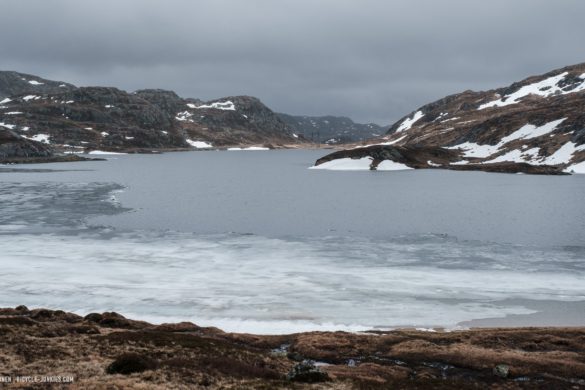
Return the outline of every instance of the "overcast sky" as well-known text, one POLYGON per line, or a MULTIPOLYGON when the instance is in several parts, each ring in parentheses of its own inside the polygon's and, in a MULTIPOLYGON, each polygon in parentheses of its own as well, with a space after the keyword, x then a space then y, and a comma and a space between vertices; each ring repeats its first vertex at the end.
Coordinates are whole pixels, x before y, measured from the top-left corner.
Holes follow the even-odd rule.
POLYGON ((200 0, 0 0, 0 69, 20 71, 76 84, 114 86, 127 90, 156 87, 175 90, 180 96, 207 99, 244 94, 257 96, 275 111, 307 115, 345 115, 362 122, 391 123, 422 105, 447 95, 469 89, 489 89, 570 64, 585 62, 585 0, 200 0))

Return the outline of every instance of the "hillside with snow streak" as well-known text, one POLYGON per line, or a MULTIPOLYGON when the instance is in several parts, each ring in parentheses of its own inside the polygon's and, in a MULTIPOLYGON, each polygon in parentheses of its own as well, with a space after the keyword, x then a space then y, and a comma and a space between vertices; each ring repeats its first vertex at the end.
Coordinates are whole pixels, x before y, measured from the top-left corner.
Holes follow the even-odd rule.
MULTIPOLYGON (((454 161, 435 161, 431 159, 425 164, 417 164, 412 168, 433 168, 483 170, 494 170, 494 166, 507 166, 513 171, 526 171, 526 173, 563 171, 569 173, 585 173, 585 63, 556 70, 543 75, 530 77, 507 87, 481 92, 467 91, 447 97, 421 107, 402 118, 391 127, 385 136, 365 143, 352 149, 351 155, 364 157, 371 154, 367 149, 396 146, 419 149, 425 153, 434 148, 442 148, 459 152, 459 157, 454 161), (537 169, 533 167, 551 167, 551 169, 537 169)), ((360 164, 367 169, 375 170, 380 163, 374 159, 370 165, 360 164)), ((335 155, 341 158, 348 158, 342 153, 335 155)))

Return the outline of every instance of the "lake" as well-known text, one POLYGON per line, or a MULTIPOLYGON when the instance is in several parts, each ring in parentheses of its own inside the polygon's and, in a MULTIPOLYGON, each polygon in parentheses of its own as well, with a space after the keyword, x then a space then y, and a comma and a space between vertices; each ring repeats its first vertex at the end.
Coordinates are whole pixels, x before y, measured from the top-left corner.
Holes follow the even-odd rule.
POLYGON ((83 314, 95 311, 117 311, 125 315, 154 322, 189 321, 233 331, 276 333, 323 329, 362 330, 405 326, 454 328, 472 326, 539 325, 585 325, 585 175, 561 176, 538 176, 428 170, 385 172, 343 172, 306 169, 325 151, 277 150, 273 151, 208 151, 144 155, 115 155, 104 161, 0 167, 0 265, 2 269, 0 305, 57 308, 83 314))

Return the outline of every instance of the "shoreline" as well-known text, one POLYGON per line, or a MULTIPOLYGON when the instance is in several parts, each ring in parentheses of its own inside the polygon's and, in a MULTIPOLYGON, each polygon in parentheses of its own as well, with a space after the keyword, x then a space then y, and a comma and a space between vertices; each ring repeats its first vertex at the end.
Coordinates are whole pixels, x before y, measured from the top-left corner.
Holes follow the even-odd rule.
MULTIPOLYGON (((531 301, 513 299, 534 312, 526 314, 509 314, 498 317, 480 317, 464 320, 451 324, 399 323, 391 325, 365 325, 358 323, 347 324, 334 322, 325 322, 289 319, 291 320, 222 317, 210 318, 198 318, 193 315, 184 316, 178 315, 153 315, 135 312, 122 309, 99 307, 83 310, 62 308, 56 305, 49 305, 39 306, 25 304, 30 311, 41 310, 64 311, 80 317, 85 317, 91 314, 105 310, 123 313, 126 318, 130 318, 134 321, 148 323, 154 326, 171 323, 178 323, 195 322, 198 326, 220 329, 225 333, 242 334, 253 334, 260 337, 282 336, 297 334, 319 332, 332 333, 371 334, 401 331, 411 331, 435 333, 447 333, 498 329, 502 330, 511 329, 585 329, 585 301, 531 301)), ((0 312, 4 309, 0 306, 0 312)))
POLYGON ((585 350, 585 327, 570 328, 558 327, 480 328, 447 332, 434 332, 406 329, 360 333, 336 332, 311 332, 266 336, 238 333, 227 333, 213 327, 202 327, 188 322, 154 325, 147 322, 131 320, 117 313, 92 313, 83 317, 58 310, 18 308, 0 308, 0 366, 3 378, 12 380, 7 386, 36 388, 35 383, 16 383, 16 378, 66 378, 68 382, 60 382, 53 388, 84 389, 140 387, 144 389, 167 388, 181 389, 204 388, 258 388, 271 389, 288 388, 349 389, 418 388, 505 389, 536 388, 582 388, 585 384, 585 362, 581 361, 585 350))

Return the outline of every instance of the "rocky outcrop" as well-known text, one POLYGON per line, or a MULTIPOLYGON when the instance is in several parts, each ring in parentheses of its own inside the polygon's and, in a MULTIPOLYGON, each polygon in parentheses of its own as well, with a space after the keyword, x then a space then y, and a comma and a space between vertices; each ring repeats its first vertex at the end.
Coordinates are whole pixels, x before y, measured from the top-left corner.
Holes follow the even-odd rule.
POLYGON ((154 325, 141 321, 134 321, 116 313, 93 313, 84 317, 58 310, 34 309, 20 307, 0 309, 0 354, 2 358, 2 377, 4 382, 32 375, 53 380, 52 387, 77 389, 98 388, 191 389, 195 388, 256 389, 395 389, 549 389, 580 388, 585 385, 585 364, 582 357, 585 352, 585 330, 581 328, 533 328, 477 329, 451 332, 410 330, 376 331, 365 333, 315 332, 270 336, 225 333, 215 328, 203 328, 190 323, 154 325))
POLYGON ((315 168, 328 169, 328 163, 334 163, 343 159, 347 159, 367 162, 361 166, 366 170, 398 170, 411 168, 418 169, 444 169, 464 171, 481 171, 501 173, 514 173, 560 175, 567 175, 560 166, 538 165, 533 165, 525 163, 504 162, 488 163, 476 163, 458 164, 461 160, 462 151, 437 147, 398 146, 374 145, 372 146, 338 151, 323 157, 316 161, 315 168), (381 165, 384 161, 391 161, 397 165, 386 169, 381 165))
POLYGON ((45 144, 27 139, 22 137, 10 130, 0 128, 0 164, 30 163, 51 162, 62 162, 75 161, 94 160, 75 155, 62 155, 53 153, 53 150, 45 144))
POLYGON ((28 140, 16 134, 10 130, 5 129, 0 131, 0 160, 14 159, 19 158, 47 157, 51 157, 53 154, 50 148, 38 142, 28 140))
POLYGON ((154 150, 170 150, 194 148, 205 149, 212 148, 252 146, 282 147, 306 144, 304 139, 293 134, 293 130, 258 99, 246 96, 237 96, 206 102, 195 99, 183 99, 171 91, 155 89, 138 90, 132 93, 109 87, 76 87, 71 85, 13 72, 0 72, 0 96, 8 96, 0 100, 0 131, 8 129, 23 137, 50 145, 56 151, 79 152, 97 150, 136 152, 150 152, 154 150))
POLYGON ((356 142, 381 136, 387 131, 387 127, 383 127, 373 123, 363 124, 353 122, 350 118, 333 116, 296 116, 280 113, 279 117, 299 135, 314 142, 332 145, 347 143, 356 142))
POLYGON ((371 144, 426 148, 443 148, 461 151, 461 159, 443 167, 451 169, 477 169, 488 170, 495 164, 521 170, 520 165, 540 167, 536 171, 548 171, 547 165, 568 171, 585 171, 585 64, 580 64, 556 70, 540 76, 533 76, 508 87, 482 92, 467 91, 447 97, 421 107, 401 119, 391 126, 386 136, 367 142, 371 144), (470 168, 460 168, 468 164, 470 168))

